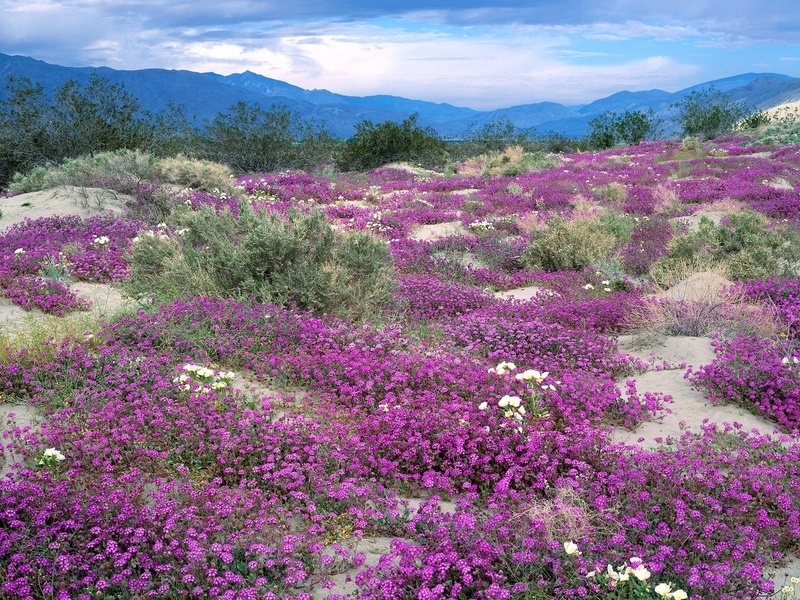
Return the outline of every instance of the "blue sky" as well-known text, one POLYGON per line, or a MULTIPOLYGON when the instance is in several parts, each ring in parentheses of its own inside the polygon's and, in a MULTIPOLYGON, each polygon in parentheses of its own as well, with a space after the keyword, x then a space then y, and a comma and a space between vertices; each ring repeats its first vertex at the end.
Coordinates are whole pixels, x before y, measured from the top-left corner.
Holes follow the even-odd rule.
POLYGON ((677 90, 707 81, 748 72, 771 72, 800 77, 800 11, 795 0, 658 1, 598 0, 491 1, 483 0, 378 0, 355 2, 331 0, 0 0, 0 51, 67 66, 107 66, 118 69, 166 68, 229 74, 248 70, 308 89, 324 89, 348 95, 388 94, 485 110, 543 101, 581 104, 624 90, 677 90))

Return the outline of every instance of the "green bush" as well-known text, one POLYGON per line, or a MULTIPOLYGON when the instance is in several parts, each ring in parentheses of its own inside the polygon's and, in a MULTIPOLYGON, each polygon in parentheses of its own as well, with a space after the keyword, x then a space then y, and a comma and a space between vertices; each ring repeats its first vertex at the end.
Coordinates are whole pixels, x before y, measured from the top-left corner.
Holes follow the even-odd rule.
POLYGON ((127 92, 122 85, 111 83, 108 79, 93 75, 85 87, 71 79, 56 91, 52 99, 46 95, 42 86, 24 78, 8 78, 6 97, 0 101, 0 186, 5 185, 16 172, 28 172, 35 167, 56 164, 66 159, 99 152, 139 148, 155 149, 161 140, 171 139, 176 135, 165 128, 176 125, 173 121, 154 119, 143 111, 136 99, 127 92))
POLYGON ((637 145, 646 139, 653 139, 659 135, 660 123, 653 110, 649 109, 645 111, 626 111, 621 114, 611 111, 603 112, 589 122, 590 130, 585 142, 589 148, 602 150, 611 148, 620 142, 630 145, 637 145))
POLYGON ((422 128, 417 123, 417 117, 415 113, 400 123, 388 121, 376 125, 369 121, 365 121, 357 125, 355 134, 345 142, 338 159, 338 165, 345 170, 364 170, 378 167, 396 161, 406 161, 428 167, 441 167, 448 161, 447 144, 430 128, 422 128))
POLYGON ((27 192, 42 190, 64 185, 86 187, 106 187, 114 189, 124 187, 123 191, 129 191, 132 182, 152 181, 157 179, 156 157, 152 154, 136 150, 123 149, 115 151, 102 152, 65 159, 60 165, 38 166, 24 174, 16 173, 8 187, 10 191, 27 192))
POLYGON ((651 270, 651 276, 669 272, 677 265, 696 262, 700 259, 710 267, 723 264, 727 266, 726 276, 732 280, 761 279, 771 276, 791 276, 795 274, 800 263, 800 236, 785 226, 770 227, 768 218, 760 213, 750 210, 730 214, 724 224, 716 225, 708 218, 702 217, 697 231, 673 238, 667 255, 655 262, 651 270))
POLYGON ((745 108, 730 101, 727 96, 712 86, 706 89, 693 91, 672 106, 679 111, 678 120, 684 136, 699 137, 706 140, 718 137, 734 129, 739 121, 749 114, 745 108))
POLYGON ((358 319, 375 312, 391 298, 393 287, 393 271, 387 245, 363 231, 335 234, 321 213, 291 211, 284 217, 270 213, 256 213, 244 202, 239 205, 238 216, 229 211, 217 213, 208 208, 198 211, 185 210, 174 214, 172 224, 182 235, 159 232, 144 232, 133 247, 131 256, 132 274, 127 291, 134 297, 151 296, 162 303, 187 295, 225 297, 286 305, 358 319))
POLYGON ((536 270, 554 271, 567 270, 581 270, 612 251, 616 242, 613 235, 606 232, 598 219, 583 219, 571 221, 556 217, 548 221, 548 229, 533 240, 522 256, 522 260, 526 267, 536 270))

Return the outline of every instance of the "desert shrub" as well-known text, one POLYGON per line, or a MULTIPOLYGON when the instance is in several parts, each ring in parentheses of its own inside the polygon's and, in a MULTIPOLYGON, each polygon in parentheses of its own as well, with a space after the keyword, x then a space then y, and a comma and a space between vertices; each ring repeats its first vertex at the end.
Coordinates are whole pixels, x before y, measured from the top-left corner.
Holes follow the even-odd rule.
POLYGON ((34 167, 56 164, 66 159, 99 152, 139 148, 157 151, 183 142, 185 130, 185 119, 173 110, 157 118, 142 110, 137 100, 120 84, 114 84, 94 73, 85 85, 70 79, 56 90, 52 97, 48 96, 41 85, 26 78, 8 78, 7 93, 0 102, 0 185, 6 184, 16 172, 29 172, 34 167))
POLYGON ((222 163, 239 173, 267 172, 300 167, 304 168, 320 164, 331 158, 331 149, 336 143, 327 133, 309 122, 303 122, 298 114, 281 105, 274 105, 268 110, 256 104, 239 102, 203 126, 193 138, 191 154, 213 162, 222 163))
POLYGON ((639 220, 626 213, 616 210, 606 210, 601 213, 599 217, 603 230, 607 233, 611 234, 621 245, 629 241, 633 232, 639 220))
POLYGON ((476 124, 470 125, 460 141, 451 143, 449 147, 449 153, 454 160, 463 160, 476 156, 500 152, 506 148, 517 146, 529 149, 533 141, 529 133, 518 128, 506 118, 501 118, 487 123, 480 127, 476 124))
POLYGON ((627 198, 627 190, 625 186, 617 182, 612 182, 603 186, 599 186, 593 189, 594 194, 601 200, 607 203, 616 204, 622 204, 627 198))
POLYGON ((526 173, 541 171, 553 168, 560 164, 560 159, 552 154, 539 151, 528 151, 521 145, 507 147, 499 151, 494 151, 470 157, 459 164, 457 170, 460 175, 469 176, 495 177, 499 176, 510 177, 526 173))
POLYGON ((227 190, 231 185, 232 172, 228 166, 205 160, 188 157, 182 154, 171 157, 160 158, 154 165, 154 171, 159 180, 192 188, 207 190, 227 190))
POLYGON ((590 130, 585 142, 590 148, 602 150, 611 148, 620 142, 630 145, 637 145, 646 139, 652 139, 657 136, 660 124, 652 109, 645 110, 626 111, 621 114, 611 111, 603 112, 588 123, 590 130))
POLYGON ((601 222, 595 218, 570 221, 556 217, 549 221, 547 230, 536 237, 522 255, 523 262, 528 268, 547 271, 580 270, 588 266, 595 260, 612 250, 615 244, 614 236, 604 231, 601 222))
POLYGON ((22 193, 63 186, 101 187, 127 191, 132 182, 151 181, 157 178, 156 158, 153 154, 137 150, 122 149, 113 151, 101 152, 65 159, 59 165, 37 166, 24 174, 16 173, 9 185, 9 190, 22 193))
POLYGON ((693 91, 672 106, 679 110, 678 119, 683 135, 697 137, 705 139, 713 139, 734 129, 737 123, 749 113, 741 106, 731 102, 725 94, 712 86, 706 89, 693 91))
POLYGON ((350 316, 360 317, 376 310, 391 297, 394 288, 388 247, 365 232, 352 232, 336 235, 320 212, 303 213, 292 210, 285 217, 272 213, 256 213, 245 203, 240 203, 237 215, 228 210, 219 212, 205 207, 198 211, 184 211, 173 215, 176 230, 162 229, 141 234, 131 254, 132 278, 127 287, 133 296, 153 296, 161 302, 189 295, 246 299, 350 316))
POLYGON ((356 125, 356 132, 344 145, 338 159, 339 166, 346 170, 361 170, 373 168, 395 161, 407 161, 426 166, 443 166, 447 161, 447 144, 430 128, 424 128, 418 125, 416 113, 398 123, 387 121, 376 125, 369 121, 365 121, 356 125))
POLYGON ((677 266, 700 259, 709 266, 727 264, 727 277, 732 280, 763 279, 770 276, 788 275, 794 273, 800 260, 800 251, 797 234, 787 227, 780 225, 771 227, 767 218, 761 214, 750 210, 728 215, 727 220, 716 226, 710 219, 702 217, 697 231, 673 238, 667 254, 652 265, 651 276, 658 277, 658 273, 670 272, 677 266))

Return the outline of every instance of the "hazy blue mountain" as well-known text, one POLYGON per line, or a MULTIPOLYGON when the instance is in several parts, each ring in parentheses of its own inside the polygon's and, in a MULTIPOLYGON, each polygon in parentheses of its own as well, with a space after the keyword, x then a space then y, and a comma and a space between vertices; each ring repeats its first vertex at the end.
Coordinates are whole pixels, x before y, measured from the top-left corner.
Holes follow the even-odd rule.
POLYGON ((800 79, 774 73, 749 73, 698 84, 674 93, 656 89, 638 92, 622 91, 586 104, 571 106, 550 102, 541 102, 488 111, 386 95, 359 97, 342 95, 325 90, 307 90, 291 84, 250 72, 229 75, 158 69, 125 71, 108 68, 77 68, 54 65, 28 57, 0 54, 0 99, 7 97, 6 85, 9 77, 25 77, 40 84, 49 95, 71 79, 83 84, 95 73, 125 87, 140 103, 143 109, 155 114, 165 110, 170 104, 183 107, 186 114, 198 124, 211 120, 240 101, 257 104, 268 110, 275 105, 284 106, 304 119, 325 127, 333 134, 345 137, 352 135, 357 124, 367 120, 376 123, 401 120, 416 112, 420 125, 431 127, 442 136, 456 138, 499 119, 507 120, 519 128, 543 134, 556 133, 570 137, 581 137, 586 134, 591 120, 606 111, 620 112, 651 109, 669 125, 674 123, 674 105, 691 92, 713 86, 749 108, 761 109, 800 99, 800 79))

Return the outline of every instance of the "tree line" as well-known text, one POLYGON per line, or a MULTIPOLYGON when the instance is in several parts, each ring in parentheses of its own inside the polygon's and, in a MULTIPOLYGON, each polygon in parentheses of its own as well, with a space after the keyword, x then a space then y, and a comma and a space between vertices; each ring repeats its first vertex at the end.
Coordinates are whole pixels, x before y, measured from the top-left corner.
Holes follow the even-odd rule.
MULTIPOLYGON (((270 108, 239 102, 212 120, 192 122, 178 105, 156 115, 143 110, 139 102, 120 84, 114 84, 95 74, 85 86, 70 80, 48 98, 41 85, 26 78, 8 78, 6 99, 0 101, 0 189, 17 173, 91 153, 135 148, 161 156, 180 154, 226 164, 235 172, 262 172, 289 169, 308 169, 318 165, 334 165, 343 170, 363 170, 400 160, 433 167, 511 146, 521 146, 527 150, 564 151, 608 148, 620 143, 633 144, 660 136, 658 119, 652 111, 630 111, 623 113, 603 113, 590 122, 590 134, 582 140, 572 140, 556 135, 541 137, 501 119, 480 127, 472 126, 460 141, 444 141, 433 129, 421 126, 415 114, 398 123, 362 121, 349 139, 336 138, 316 123, 304 122, 284 106, 274 105, 270 108)), ((710 138, 729 130, 748 114, 717 91, 692 92, 679 107, 679 118, 684 134, 710 138)))

